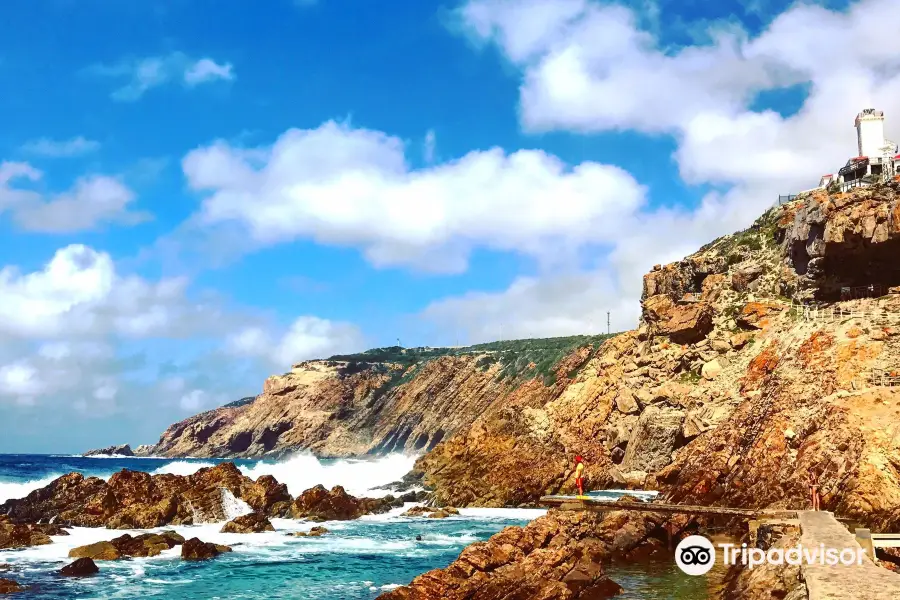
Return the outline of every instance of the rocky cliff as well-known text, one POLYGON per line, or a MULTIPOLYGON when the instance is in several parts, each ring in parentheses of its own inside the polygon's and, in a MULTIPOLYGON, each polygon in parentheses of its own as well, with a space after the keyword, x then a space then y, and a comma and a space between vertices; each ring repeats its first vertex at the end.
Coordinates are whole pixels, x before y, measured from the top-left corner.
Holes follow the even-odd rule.
MULTIPOLYGON (((479 415, 514 401, 524 381, 554 382, 556 374, 550 369, 563 358, 572 371, 581 366, 576 357, 586 355, 606 337, 575 337, 487 344, 465 348, 383 348, 364 353, 296 364, 290 372, 268 378, 259 397, 209 411, 172 425, 162 436, 152 453, 167 456, 257 457, 305 448, 320 456, 341 457, 398 452, 426 452, 458 432, 467 429, 479 415)), ((543 398, 551 389, 537 382, 543 398)))
POLYGON ((821 479, 825 508, 890 523, 900 521, 900 451, 894 430, 900 396, 873 373, 900 371, 900 295, 891 293, 900 285, 898 187, 894 184, 834 195, 821 190, 767 212, 747 230, 720 238, 679 262, 656 267, 645 276, 640 327, 607 340, 589 339, 544 343, 555 350, 529 355, 524 348, 476 348, 462 351, 383 357, 384 352, 298 364, 290 373, 268 379, 263 394, 250 404, 219 409, 171 426, 155 450, 168 455, 256 456, 289 448, 307 448, 320 454, 344 456, 403 450, 425 453, 416 466, 441 502, 458 506, 527 504, 545 493, 572 489, 571 460, 576 453, 586 457, 588 486, 655 486, 675 500, 753 506, 803 505, 809 470, 821 479))

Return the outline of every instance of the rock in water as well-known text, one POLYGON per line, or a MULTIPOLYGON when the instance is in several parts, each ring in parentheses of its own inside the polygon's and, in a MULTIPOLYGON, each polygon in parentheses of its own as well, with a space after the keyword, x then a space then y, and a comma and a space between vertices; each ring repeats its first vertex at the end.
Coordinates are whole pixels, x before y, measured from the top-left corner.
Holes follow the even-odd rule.
POLYGON ((390 496, 378 499, 368 498, 357 498, 346 493, 342 486, 335 486, 329 491, 320 484, 312 488, 306 490, 296 499, 291 507, 291 513, 294 518, 304 518, 315 521, 340 520, 352 520, 366 514, 376 514, 386 512, 392 508, 402 506, 403 502, 390 496))
POLYGON ((23 591, 26 589, 21 586, 15 581, 10 579, 0 578, 0 594, 10 594, 23 591))
POLYGON ((275 529, 269 520, 261 513, 256 512, 237 517, 225 524, 220 533, 239 533, 243 534, 250 533, 257 533, 267 531, 275 531, 275 529))
POLYGON ((74 548, 69 552, 69 556, 74 558, 85 557, 97 560, 117 560, 124 557, 148 557, 157 556, 164 551, 184 543, 184 538, 175 532, 171 531, 166 531, 159 533, 149 533, 133 536, 126 534, 109 541, 104 541, 84 546, 74 548))
POLYGON ((224 490, 248 503, 255 511, 287 513, 291 499, 284 486, 270 477, 259 477, 259 484, 246 476, 232 463, 222 463, 213 467, 203 468, 188 476, 164 474, 156 475, 125 469, 114 474, 106 481, 96 477, 86 478, 77 472, 65 475, 22 499, 10 500, 0 505, 0 514, 6 513, 12 522, 29 522, 52 521, 60 524, 90 527, 104 526, 111 529, 151 529, 171 524, 194 524, 226 520, 223 504, 224 490))
POLYGON ((224 552, 232 552, 231 548, 227 546, 204 542, 195 537, 183 542, 181 556, 183 560, 207 560, 215 557, 224 552))
POLYGON ((423 516, 427 518, 435 518, 437 519, 446 518, 452 515, 458 515, 459 511, 453 507, 439 507, 417 506, 411 508, 405 512, 402 516, 423 516))
POLYGON ((99 569, 91 558, 80 558, 62 568, 59 573, 64 576, 85 576, 94 574, 99 572, 99 569))
POLYGON ((116 547, 110 542, 102 541, 91 544, 74 548, 68 552, 69 558, 88 558, 96 560, 118 560, 122 555, 116 547))
POLYGON ((86 457, 92 456, 113 455, 118 455, 131 457, 135 455, 128 443, 123 445, 117 445, 98 449, 90 450, 82 455, 86 457))
POLYGON ((428 572, 414 579, 411 584, 381 595, 378 600, 494 600, 498 599, 599 600, 617 595, 623 589, 605 574, 602 565, 614 553, 623 556, 641 547, 659 548, 661 542, 654 536, 659 532, 663 517, 649 513, 612 512, 602 516, 591 513, 563 512, 553 510, 524 527, 507 527, 487 541, 473 544, 466 548, 449 567, 428 572))
POLYGON ((68 534, 57 526, 48 524, 13 524, 5 515, 0 515, 0 549, 22 548, 53 543, 49 535, 63 535, 68 534))
POLYGON ((297 532, 293 535, 296 537, 318 537, 330 532, 326 527, 316 526, 311 528, 309 532, 297 532))

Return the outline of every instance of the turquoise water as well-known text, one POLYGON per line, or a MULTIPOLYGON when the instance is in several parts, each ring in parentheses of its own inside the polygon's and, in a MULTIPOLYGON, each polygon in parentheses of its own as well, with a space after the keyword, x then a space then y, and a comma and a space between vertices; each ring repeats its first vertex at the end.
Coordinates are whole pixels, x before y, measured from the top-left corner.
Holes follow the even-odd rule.
MULTIPOLYGON (((32 588, 20 597, 44 600, 173 598, 186 600, 237 599, 370 600, 428 570, 448 566, 468 544, 487 539, 505 526, 522 525, 542 514, 543 510, 497 509, 461 509, 461 516, 439 520, 401 517, 401 508, 387 514, 364 517, 356 521, 323 523, 332 532, 320 538, 298 538, 286 534, 309 529, 316 524, 286 519, 274 519, 275 532, 244 535, 219 533, 222 523, 187 527, 171 527, 187 538, 231 545, 235 551, 201 563, 181 562, 179 546, 157 557, 98 562, 101 573, 84 579, 61 578, 55 571, 72 561, 66 556, 72 547, 114 538, 126 532, 73 527, 71 535, 54 537, 54 544, 15 551, 0 551, 0 563, 11 569, 0 573, 32 588)), ((21 497, 66 472, 76 471, 105 478, 122 468, 154 472, 189 473, 219 461, 180 459, 87 458, 66 456, 0 455, 0 502, 12 497, 21 497)), ((412 458, 395 456, 373 461, 319 461, 312 457, 297 457, 281 463, 235 461, 246 474, 255 477, 268 473, 287 483, 293 495, 320 482, 328 486, 341 483, 352 493, 378 495, 378 486, 400 479, 411 467, 412 458)), ((654 600, 706 598, 706 578, 692 578, 681 574, 670 560, 628 565, 605 565, 611 577, 627 589, 622 598, 654 600)))
MULTIPOLYGON (((222 524, 172 528, 185 536, 233 546, 234 551, 203 563, 182 563, 179 546, 157 557, 97 563, 102 572, 86 579, 70 579, 57 576, 54 572, 72 560, 66 556, 72 547, 113 538, 126 532, 83 528, 70 528, 71 535, 54 537, 54 544, 15 551, 0 551, 0 562, 12 569, 2 574, 32 587, 26 598, 53 599, 135 599, 152 597, 185 599, 265 599, 368 600, 429 570, 450 564, 467 545, 488 538, 507 525, 522 525, 544 512, 539 510, 463 509, 461 516, 440 520, 401 517, 399 509, 385 515, 368 516, 356 521, 323 523, 332 532, 320 538, 296 538, 286 533, 308 530, 314 523, 285 519, 272 520, 277 532, 244 535, 219 533, 222 524)), ((25 456, 0 455, 0 502, 11 497, 20 497, 66 472, 75 471, 105 477, 122 468, 156 472, 188 473, 217 461, 191 460, 25 456)), ((400 479, 411 467, 411 459, 396 456, 376 461, 318 461, 311 457, 299 457, 283 463, 236 462, 252 477, 269 472, 288 484, 293 495, 320 481, 328 486, 340 482, 356 493, 400 479)))

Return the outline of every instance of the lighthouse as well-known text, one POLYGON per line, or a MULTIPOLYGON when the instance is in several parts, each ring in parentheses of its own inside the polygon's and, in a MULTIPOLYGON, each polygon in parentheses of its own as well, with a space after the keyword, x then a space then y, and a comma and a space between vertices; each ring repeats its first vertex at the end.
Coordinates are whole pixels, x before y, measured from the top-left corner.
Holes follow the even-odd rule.
POLYGON ((858 150, 858 156, 872 159, 879 158, 891 152, 896 153, 896 145, 884 138, 884 111, 877 111, 872 108, 864 109, 857 115, 854 123, 857 130, 858 150))

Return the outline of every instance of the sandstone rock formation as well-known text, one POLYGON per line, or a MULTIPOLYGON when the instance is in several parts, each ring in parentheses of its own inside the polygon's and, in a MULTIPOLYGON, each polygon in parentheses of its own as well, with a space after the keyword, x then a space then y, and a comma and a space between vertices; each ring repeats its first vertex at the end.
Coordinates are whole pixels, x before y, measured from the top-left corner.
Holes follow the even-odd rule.
POLYGON ((266 531, 275 531, 274 527, 264 514, 256 512, 247 515, 239 516, 225 524, 220 533, 239 533, 243 534, 250 533, 258 533, 266 531))
POLYGON ((245 501, 255 510, 267 513, 274 511, 281 514, 287 510, 291 499, 284 486, 269 476, 262 476, 256 482, 245 476, 231 463, 223 463, 214 467, 204 468, 189 476, 164 474, 156 475, 126 470, 115 473, 108 481, 75 473, 62 476, 47 486, 31 493, 24 499, 10 500, 0 506, 0 513, 6 512, 11 523, 53 521, 54 523, 90 527, 103 526, 113 529, 148 529, 171 524, 192 524, 225 520, 223 500, 228 493, 245 501))
POLYGON ((99 572, 99 569, 95 563, 91 558, 79 558, 68 565, 65 566, 59 571, 60 575, 71 577, 78 577, 91 575, 99 572))
POLYGON ((181 557, 183 560, 196 561, 208 560, 217 556, 222 553, 230 552, 233 550, 228 546, 204 542, 195 537, 185 541, 182 547, 181 557))
POLYGON ((824 508, 861 518, 875 528, 900 528, 900 453, 893 428, 900 402, 894 389, 876 386, 872 370, 900 371, 900 294, 886 294, 900 284, 898 186, 892 184, 833 194, 821 191, 768 211, 747 230, 717 239, 681 261, 655 268, 644 277, 640 327, 605 341, 589 340, 552 359, 549 376, 526 360, 512 377, 505 375, 520 359, 502 362, 486 348, 480 353, 402 362, 398 355, 389 359, 312 361, 267 381, 263 393, 250 403, 209 412, 172 426, 159 442, 160 453, 257 456, 290 448, 307 448, 324 455, 360 455, 405 449, 425 452, 415 469, 439 505, 526 506, 545 494, 574 491, 573 456, 585 456, 588 489, 619 485, 655 487, 673 501, 760 507, 806 506, 808 471, 819 473, 824 508), (807 319, 798 301, 827 300, 824 310, 853 311, 855 316, 807 319), (878 297, 852 300, 854 293, 878 297), (847 294, 843 288, 865 287, 847 294))
POLYGON ((600 599, 616 596, 622 587, 605 575, 603 567, 614 556, 624 557, 640 549, 656 549, 661 547, 662 518, 656 514, 615 512, 603 516, 593 513, 552 511, 524 527, 508 527, 485 542, 471 544, 447 569, 437 569, 416 577, 410 584, 382 595, 378 600, 493 600, 499 598, 512 598, 552 600, 600 599))
POLYGON ((297 497, 291 507, 291 514, 293 518, 317 521, 342 520, 351 520, 367 514, 377 514, 387 512, 392 508, 403 506, 403 502, 390 496, 376 499, 368 498, 357 498, 346 493, 342 486, 335 486, 329 491, 320 484, 305 491, 297 497))
POLYGON ((7 515, 0 515, 0 549, 10 549, 49 544, 52 542, 50 535, 68 535, 68 533, 57 525, 51 524, 19 523, 13 523, 7 515))
POLYGON ((184 538, 172 530, 159 533, 148 533, 135 536, 125 534, 109 541, 103 541, 74 548, 67 554, 71 558, 87 558, 95 560, 117 560, 124 557, 148 557, 157 556, 162 552, 184 543, 184 538))

